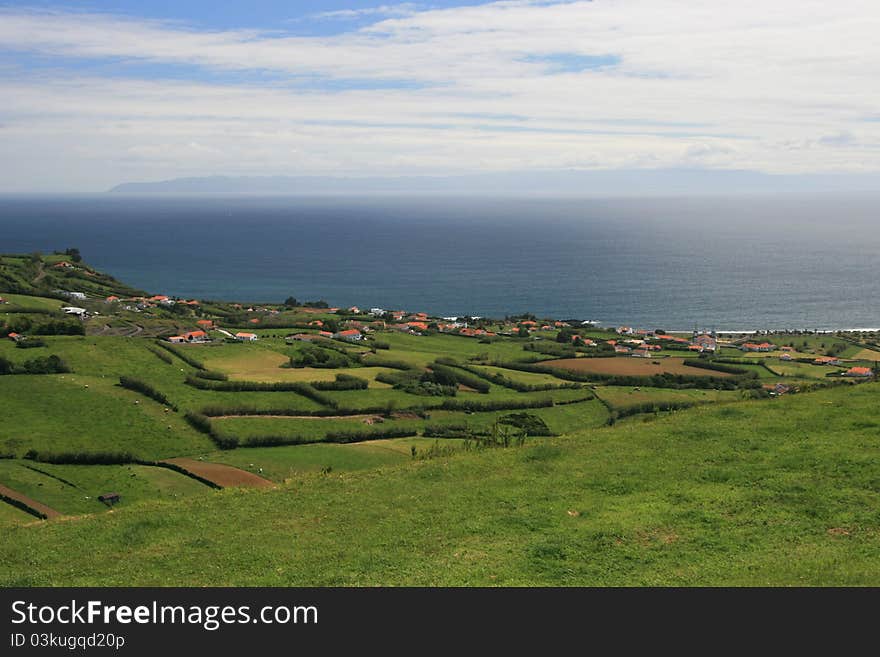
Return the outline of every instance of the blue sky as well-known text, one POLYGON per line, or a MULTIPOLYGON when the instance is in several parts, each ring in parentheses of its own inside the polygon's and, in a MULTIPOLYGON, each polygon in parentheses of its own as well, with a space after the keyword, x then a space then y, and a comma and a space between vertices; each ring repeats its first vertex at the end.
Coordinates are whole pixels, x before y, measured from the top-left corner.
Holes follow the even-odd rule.
POLYGON ((137 18, 184 21, 192 26, 213 29, 257 28, 315 35, 335 34, 345 30, 366 25, 382 14, 381 8, 402 7, 401 11, 410 8, 446 8, 484 4, 480 2, 437 0, 427 3, 402 3, 371 0, 333 0, 297 1, 285 0, 241 2, 223 2, 203 0, 150 0, 146 1, 90 0, 67 4, 55 1, 35 2, 11 2, 0 0, 0 7, 39 9, 73 8, 84 13, 106 13, 137 18))
POLYGON ((120 0, 0 2, 0 149, 0 191, 95 191, 126 181, 205 175, 440 175, 510 171, 668 168, 753 170, 769 173, 863 173, 880 171, 880 44, 880 5, 873 1, 743 0, 737 3, 694 3, 690 0, 501 0, 494 2, 381 3, 374 0, 333 0, 329 2, 125 2, 120 0))

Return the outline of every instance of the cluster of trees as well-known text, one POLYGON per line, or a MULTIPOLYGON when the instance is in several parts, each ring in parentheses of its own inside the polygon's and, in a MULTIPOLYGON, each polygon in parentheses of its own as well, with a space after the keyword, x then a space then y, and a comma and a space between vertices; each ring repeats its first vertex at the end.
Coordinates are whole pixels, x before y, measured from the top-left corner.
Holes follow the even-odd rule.
POLYGON ((306 367, 334 369, 351 367, 359 364, 356 360, 352 359, 349 355, 341 350, 308 345, 299 350, 289 358, 289 367, 294 368, 304 368, 306 367))
POLYGON ((5 358, 0 357, 0 375, 23 374, 44 374, 67 373, 71 371, 64 361, 56 355, 45 356, 27 360, 21 363, 15 363, 5 358))
MULTIPOLYGON (((23 315, 7 319, 4 324, 4 329, 6 333, 12 332, 35 335, 85 335, 85 329, 82 322, 57 319, 41 322, 35 321, 31 316, 23 315)), ((38 311, 28 310, 28 314, 45 314, 45 311, 38 311)))

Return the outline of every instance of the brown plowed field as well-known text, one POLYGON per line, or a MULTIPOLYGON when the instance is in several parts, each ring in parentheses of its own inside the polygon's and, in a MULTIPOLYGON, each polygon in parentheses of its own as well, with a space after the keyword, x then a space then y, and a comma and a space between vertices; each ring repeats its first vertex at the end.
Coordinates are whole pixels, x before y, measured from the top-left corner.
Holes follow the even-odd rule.
POLYGON ((46 516, 46 518, 52 518, 61 516, 61 513, 53 509, 14 490, 0 484, 0 495, 16 500, 24 504, 30 508, 46 516))
POLYGON ((247 487, 258 488, 275 486, 272 482, 249 472, 226 465, 196 460, 189 458, 182 457, 165 460, 165 462, 176 465, 191 473, 210 481, 221 487, 247 487))
POLYGON ((727 373, 690 367, 683 364, 683 358, 672 357, 656 358, 640 358, 628 356, 620 357, 596 358, 578 358, 560 359, 540 362, 542 366, 547 366, 579 373, 588 373, 624 376, 647 376, 666 373, 696 376, 727 377, 732 376, 727 373))

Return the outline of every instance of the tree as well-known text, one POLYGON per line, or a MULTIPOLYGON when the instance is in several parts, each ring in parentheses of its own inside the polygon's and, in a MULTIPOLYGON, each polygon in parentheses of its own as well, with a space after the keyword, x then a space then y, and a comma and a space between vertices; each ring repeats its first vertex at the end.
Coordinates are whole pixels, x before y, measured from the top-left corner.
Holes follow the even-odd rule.
POLYGON ((67 248, 65 251, 65 255, 69 256, 73 263, 80 263, 82 259, 79 248, 67 248))
POLYGON ((290 307, 294 307, 298 306, 298 302, 296 298, 295 298, 291 296, 284 301, 284 305, 290 307))

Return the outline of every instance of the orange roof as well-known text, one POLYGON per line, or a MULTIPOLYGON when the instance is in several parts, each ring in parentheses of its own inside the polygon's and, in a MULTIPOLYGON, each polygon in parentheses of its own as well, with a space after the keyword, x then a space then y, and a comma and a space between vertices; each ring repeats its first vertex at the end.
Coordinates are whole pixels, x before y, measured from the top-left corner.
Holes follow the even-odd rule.
POLYGON ((244 332, 239 332, 234 335, 237 337, 242 337, 246 338, 257 337, 256 334, 252 333, 244 332))
POLYGON ((250 323, 256 324, 260 322, 259 318, 253 318, 247 321, 250 323))
POLYGON ((111 295, 106 298, 106 301, 109 302, 118 301, 119 299, 120 298, 114 295, 111 295))
POLYGON ((213 325, 213 320, 206 319, 202 319, 197 321, 197 324, 205 326, 209 326, 213 325))
POLYGON ((416 328, 424 330, 428 330, 428 324, 424 322, 408 322, 407 325, 408 326, 412 328, 416 328))
POLYGON ((868 376, 873 373, 871 369, 867 367, 853 367, 848 370, 848 374, 855 375, 864 376, 868 376))
POLYGON ((345 336, 349 336, 360 335, 360 331, 356 329, 348 329, 350 330, 341 331, 338 335, 345 336))
POLYGON ((197 330, 195 331, 189 332, 184 334, 184 337, 189 338, 203 337, 207 336, 206 332, 201 330, 197 330))
POLYGON ((8 337, 14 339, 18 337, 20 337, 18 333, 12 332, 11 331, 8 335, 8 337))

